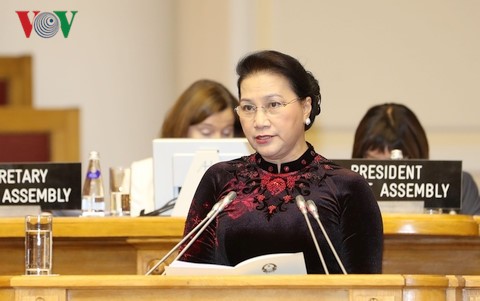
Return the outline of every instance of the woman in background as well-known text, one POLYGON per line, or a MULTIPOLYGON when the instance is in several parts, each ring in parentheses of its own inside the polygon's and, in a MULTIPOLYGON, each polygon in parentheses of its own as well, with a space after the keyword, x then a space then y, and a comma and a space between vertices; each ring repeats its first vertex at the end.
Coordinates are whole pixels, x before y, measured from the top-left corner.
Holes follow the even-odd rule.
POLYGON ((195 82, 182 93, 170 110, 164 121, 160 135, 161 138, 223 138, 242 137, 243 133, 238 118, 234 112, 238 102, 237 100, 228 89, 218 82, 203 79, 195 82))
MULTIPOLYGON (((371 107, 364 116, 356 129, 352 153, 352 158, 356 158, 379 159, 379 160, 390 159, 392 149, 398 149, 402 151, 404 159, 429 159, 429 146, 426 133, 420 122, 414 113, 406 106, 402 104, 392 103, 386 103, 371 107)), ((462 203, 460 213, 474 215, 480 214, 480 199, 477 185, 469 173, 463 171, 462 178, 462 203)))
MULTIPOLYGON (((238 118, 235 113, 234 109, 238 102, 231 92, 222 84, 211 80, 203 79, 195 82, 188 87, 178 98, 166 116, 160 134, 160 138, 225 138, 242 137, 243 133, 238 118)), ((131 164, 131 216, 138 216, 143 209, 144 213, 149 213, 156 209, 154 203, 153 160, 151 157, 142 160, 136 161, 131 164)))
POLYGON ((314 147, 305 140, 305 131, 309 129, 320 112, 320 88, 317 80, 294 57, 275 51, 261 51, 247 56, 237 64, 239 104, 236 109, 246 137, 257 153, 230 161, 217 163, 207 170, 197 189, 186 221, 185 234, 189 233, 200 221, 204 220, 213 205, 234 190, 237 196, 218 216, 190 247, 184 250, 180 260, 233 266, 247 259, 262 255, 280 253, 303 253, 308 273, 342 273, 342 265, 347 273, 382 273, 383 225, 378 205, 368 184, 364 178, 348 169, 336 165, 315 152, 314 147), (336 251, 332 251, 318 224, 313 222, 313 228, 326 264, 323 265, 303 215, 296 204, 297 198, 313 201, 318 209, 321 221, 336 251), (335 252, 340 260, 336 261, 335 252))

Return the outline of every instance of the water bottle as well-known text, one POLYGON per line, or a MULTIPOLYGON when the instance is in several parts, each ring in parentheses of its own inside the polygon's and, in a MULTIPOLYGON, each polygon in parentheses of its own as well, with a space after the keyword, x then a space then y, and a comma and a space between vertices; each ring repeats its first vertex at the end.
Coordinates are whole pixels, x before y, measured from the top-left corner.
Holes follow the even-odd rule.
POLYGON ((89 156, 88 165, 82 193, 82 216, 104 216, 105 212, 104 189, 102 175, 100 164, 100 157, 98 152, 92 151, 89 156))
POLYGON ((391 155, 390 158, 394 160, 399 160, 403 159, 403 153, 401 149, 394 149, 391 151, 391 155))

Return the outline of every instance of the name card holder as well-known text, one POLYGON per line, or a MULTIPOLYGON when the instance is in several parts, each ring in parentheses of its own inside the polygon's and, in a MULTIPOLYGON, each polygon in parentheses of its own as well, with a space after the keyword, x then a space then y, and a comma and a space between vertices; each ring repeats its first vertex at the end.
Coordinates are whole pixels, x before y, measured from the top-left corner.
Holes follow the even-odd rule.
POLYGON ((350 169, 362 175, 369 183, 382 211, 392 213, 419 213, 428 210, 446 211, 459 210, 461 206, 461 197, 462 161, 414 160, 415 159, 398 160, 343 159, 341 160, 332 160, 339 165, 350 169))
POLYGON ((81 163, 12 163, 10 164, 0 164, 0 216, 23 216, 29 213, 37 213, 40 211, 73 210, 81 210, 81 163))

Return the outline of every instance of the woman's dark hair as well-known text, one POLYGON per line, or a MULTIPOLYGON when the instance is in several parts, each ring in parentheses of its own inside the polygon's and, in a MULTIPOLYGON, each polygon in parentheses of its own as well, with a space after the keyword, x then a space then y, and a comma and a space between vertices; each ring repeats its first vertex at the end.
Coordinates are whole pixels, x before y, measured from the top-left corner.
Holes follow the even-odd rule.
POLYGON ((429 155, 429 147, 427 137, 424 129, 415 114, 409 108, 404 105, 395 103, 384 103, 386 104, 377 105, 370 108, 360 122, 356 130, 355 134, 352 154, 352 158, 364 158, 367 152, 373 150, 378 150, 380 151, 398 149, 402 150, 404 157, 410 159, 428 159, 429 155))
POLYGON ((320 106, 321 102, 320 88, 318 82, 311 72, 307 71, 298 60, 288 55, 275 51, 267 50, 253 53, 248 55, 241 60, 237 65, 236 71, 239 77, 237 82, 238 94, 241 99, 240 87, 243 80, 250 75, 259 72, 268 72, 280 75, 287 79, 292 89, 298 97, 304 99, 309 96, 312 101, 312 109, 309 117, 311 121, 310 125, 305 125, 305 130, 308 130, 312 125, 316 116, 320 114, 321 110, 320 106))

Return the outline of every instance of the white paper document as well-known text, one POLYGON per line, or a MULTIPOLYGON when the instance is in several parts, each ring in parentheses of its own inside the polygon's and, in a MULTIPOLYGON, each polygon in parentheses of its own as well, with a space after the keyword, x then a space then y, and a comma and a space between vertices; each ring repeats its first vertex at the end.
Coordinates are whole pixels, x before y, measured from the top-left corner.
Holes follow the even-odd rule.
POLYGON ((165 274, 168 275, 283 275, 307 275, 303 252, 298 253, 283 253, 263 255, 246 260, 234 266, 230 266, 211 264, 195 263, 180 261, 175 261, 165 268, 165 274))

